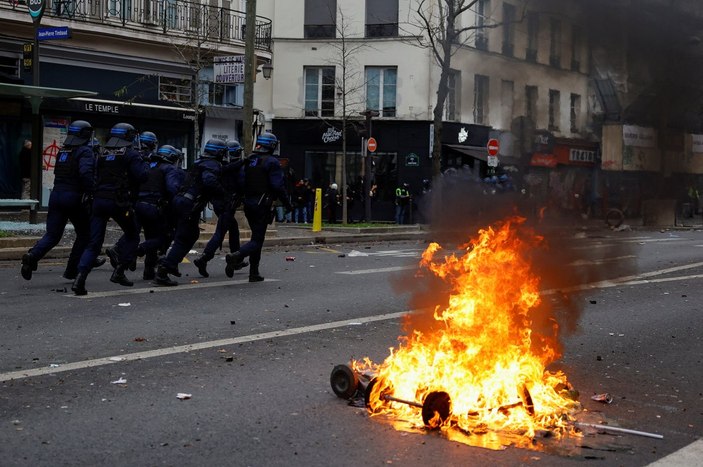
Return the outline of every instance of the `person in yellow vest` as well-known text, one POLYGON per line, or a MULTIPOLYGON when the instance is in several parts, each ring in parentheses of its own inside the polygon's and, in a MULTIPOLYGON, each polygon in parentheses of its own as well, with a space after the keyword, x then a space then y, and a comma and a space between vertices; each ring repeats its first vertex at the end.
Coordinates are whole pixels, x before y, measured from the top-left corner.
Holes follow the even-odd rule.
POLYGON ((405 218, 407 210, 411 200, 408 183, 404 183, 397 188, 396 187, 395 198, 395 206, 396 204, 395 218, 396 224, 400 225, 405 223, 405 218))

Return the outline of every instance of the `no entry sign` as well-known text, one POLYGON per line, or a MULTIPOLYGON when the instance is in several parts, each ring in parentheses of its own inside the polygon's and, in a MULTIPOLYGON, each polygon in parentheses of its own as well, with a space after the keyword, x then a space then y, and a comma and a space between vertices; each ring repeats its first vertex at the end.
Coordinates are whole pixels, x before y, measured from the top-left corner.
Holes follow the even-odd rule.
POLYGON ((367 145, 368 151, 373 153, 374 152, 377 150, 377 142, 375 138, 371 137, 372 138, 369 138, 367 145))
POLYGON ((497 156, 499 152, 500 145, 498 140, 496 139, 490 139, 487 144, 487 148, 489 156, 497 156))

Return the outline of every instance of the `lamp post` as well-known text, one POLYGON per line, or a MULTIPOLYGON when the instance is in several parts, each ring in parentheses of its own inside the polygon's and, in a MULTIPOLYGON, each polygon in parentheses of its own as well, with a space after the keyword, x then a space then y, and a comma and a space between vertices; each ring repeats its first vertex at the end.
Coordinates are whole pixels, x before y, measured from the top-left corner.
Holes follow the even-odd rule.
POLYGON ((371 222, 371 198, 370 194, 371 184, 371 167, 369 153, 367 145, 368 139, 372 137, 372 118, 380 115, 378 111, 374 110, 367 110, 359 113, 366 118, 365 125, 366 127, 365 136, 362 140, 362 147, 364 166, 365 215, 366 221, 371 222))
POLYGON ((247 154, 253 149, 252 131, 253 121, 253 92, 254 76, 256 67, 255 42, 256 0, 247 0, 246 4, 245 35, 245 53, 243 111, 243 145, 245 154, 247 154))

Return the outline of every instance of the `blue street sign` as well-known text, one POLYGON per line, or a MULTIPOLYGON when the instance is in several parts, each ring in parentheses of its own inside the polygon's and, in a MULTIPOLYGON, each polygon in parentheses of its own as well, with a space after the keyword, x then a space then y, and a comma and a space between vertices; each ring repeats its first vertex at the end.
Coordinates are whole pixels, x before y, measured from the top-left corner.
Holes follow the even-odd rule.
POLYGON ((69 27, 66 26, 62 27, 54 27, 38 28, 37 33, 37 39, 41 41, 42 40, 54 40, 67 39, 71 37, 71 32, 69 27))

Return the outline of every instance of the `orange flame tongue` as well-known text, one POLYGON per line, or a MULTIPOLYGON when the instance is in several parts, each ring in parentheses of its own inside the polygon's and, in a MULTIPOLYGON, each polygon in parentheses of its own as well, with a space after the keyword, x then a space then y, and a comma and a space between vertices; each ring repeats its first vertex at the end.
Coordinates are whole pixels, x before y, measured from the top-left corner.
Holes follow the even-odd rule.
POLYGON ((456 425, 469 433, 505 430, 530 436, 538 429, 560 430, 564 428, 568 413, 576 404, 560 390, 569 387, 565 374, 547 372, 544 367, 558 357, 556 334, 558 330, 555 321, 550 336, 536 335, 531 328, 540 304, 539 280, 533 272, 529 260, 531 251, 542 245, 543 239, 525 228, 523 218, 514 217, 482 231, 466 247, 463 255, 440 255, 441 247, 435 243, 431 244, 422 255, 421 265, 445 281, 452 288, 447 308, 435 310, 436 329, 425 332, 415 330, 411 335, 401 338, 401 343, 381 365, 376 366, 368 361, 356 364, 375 371, 378 376, 369 401, 372 412, 421 423, 419 412, 416 407, 388 400, 387 396, 397 399, 422 403, 428 394, 443 390, 451 399, 451 416, 442 423, 456 425))

